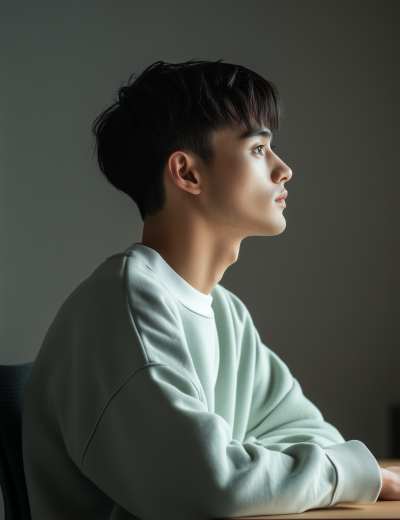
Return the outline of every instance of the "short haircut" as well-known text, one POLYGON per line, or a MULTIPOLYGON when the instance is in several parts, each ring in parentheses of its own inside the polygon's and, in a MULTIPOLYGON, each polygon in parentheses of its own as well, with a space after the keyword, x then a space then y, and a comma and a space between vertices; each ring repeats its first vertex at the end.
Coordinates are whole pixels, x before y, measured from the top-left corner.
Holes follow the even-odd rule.
POLYGON ((282 106, 277 88, 261 76, 243 66, 215 61, 193 59, 182 63, 170 63, 158 61, 147 67, 141 74, 133 73, 125 85, 120 87, 112 105, 101 113, 93 123, 92 130, 95 140, 95 151, 100 169, 110 183, 117 189, 127 194, 137 205, 142 219, 158 214, 163 208, 166 198, 163 174, 169 157, 176 151, 191 152, 200 157, 207 167, 212 164, 215 154, 212 144, 214 132, 236 124, 245 124, 249 132, 255 123, 260 127, 266 126, 273 132, 278 129, 282 110, 282 106))

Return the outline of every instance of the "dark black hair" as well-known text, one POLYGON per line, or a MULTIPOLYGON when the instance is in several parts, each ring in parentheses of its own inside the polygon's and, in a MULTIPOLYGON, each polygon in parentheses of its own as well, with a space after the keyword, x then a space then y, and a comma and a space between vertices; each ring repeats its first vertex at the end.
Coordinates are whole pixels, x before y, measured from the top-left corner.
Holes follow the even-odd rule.
POLYGON ((101 171, 112 185, 129 196, 138 206, 142 220, 160 212, 164 206, 166 195, 163 175, 169 156, 179 150, 196 154, 209 166, 213 161, 215 153, 212 144, 213 133, 227 126, 244 123, 249 130, 255 125, 266 126, 273 132, 279 128, 282 107, 277 89, 272 83, 245 67, 234 64, 193 59, 186 62, 174 64, 158 61, 149 66, 139 76, 136 72, 131 75, 126 84, 120 87, 112 105, 101 113, 93 123, 92 130, 96 140, 95 151, 101 171))

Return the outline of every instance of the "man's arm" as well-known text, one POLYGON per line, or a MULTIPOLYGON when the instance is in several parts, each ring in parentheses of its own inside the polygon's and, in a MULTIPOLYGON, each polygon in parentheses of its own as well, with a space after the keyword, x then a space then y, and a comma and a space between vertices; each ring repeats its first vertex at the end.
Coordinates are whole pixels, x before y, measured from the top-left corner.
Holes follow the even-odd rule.
POLYGON ((253 442, 239 442, 233 439, 230 427, 222 417, 208 411, 206 406, 199 398, 198 390, 189 379, 167 365, 150 364, 136 371, 113 397, 99 419, 82 455, 80 466, 83 473, 108 495, 124 508, 140 518, 159 518, 178 520, 221 518, 267 514, 279 514, 301 512, 307 509, 332 505, 332 500, 368 502, 376 499, 380 486, 365 486, 364 466, 360 462, 366 449, 360 442, 352 441, 324 449, 314 443, 306 442, 292 445, 281 452, 267 449, 253 442), (345 460, 354 458, 347 473, 340 472, 345 460))
MULTIPOLYGON (((366 446, 358 440, 345 441, 336 428, 325 421, 319 409, 305 397, 297 380, 293 377, 285 363, 273 352, 263 344, 246 307, 234 294, 224 290, 241 325, 240 332, 240 343, 237 348, 240 353, 240 360, 238 364, 238 395, 250 393, 251 397, 243 443, 250 442, 271 451, 275 451, 301 459, 306 446, 314 445, 319 447, 326 458, 330 461, 336 472, 337 478, 331 502, 322 507, 331 507, 339 502, 370 503, 377 500, 382 484, 381 472, 376 460, 366 446)), ((315 474, 316 482, 319 477, 315 474)))
MULTIPOLYGON (((324 421, 321 412, 303 395, 300 385, 291 375, 286 365, 269 349, 262 342, 256 329, 254 328, 257 345, 257 359, 255 373, 252 407, 246 439, 247 440, 271 450, 286 452, 293 443, 312 442, 322 447, 335 448, 335 445, 330 446, 333 442, 338 444, 346 442, 336 428, 324 421), (282 391, 285 387, 288 392, 283 395, 282 391), (286 388, 291 385, 290 390, 286 388)), ((382 484, 378 499, 383 500, 400 500, 400 467, 379 468, 382 484)), ((354 444, 351 449, 358 449, 361 459, 357 464, 361 464, 367 473, 370 472, 369 479, 364 481, 366 486, 372 486, 378 482, 377 464, 373 463, 372 454, 369 455, 366 447, 360 450, 361 443, 357 441, 349 441, 354 444)), ((360 483, 349 482, 350 487, 360 483)), ((331 506, 338 503, 333 501, 331 506)), ((343 460, 338 463, 343 464, 343 460)))

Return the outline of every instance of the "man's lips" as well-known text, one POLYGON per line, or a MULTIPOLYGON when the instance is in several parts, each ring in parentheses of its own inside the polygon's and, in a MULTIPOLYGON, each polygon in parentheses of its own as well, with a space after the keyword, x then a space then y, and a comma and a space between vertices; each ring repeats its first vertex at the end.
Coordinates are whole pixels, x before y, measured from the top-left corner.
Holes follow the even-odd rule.
POLYGON ((286 198, 288 194, 287 190, 285 190, 274 200, 277 202, 285 204, 284 199, 286 199, 286 198))

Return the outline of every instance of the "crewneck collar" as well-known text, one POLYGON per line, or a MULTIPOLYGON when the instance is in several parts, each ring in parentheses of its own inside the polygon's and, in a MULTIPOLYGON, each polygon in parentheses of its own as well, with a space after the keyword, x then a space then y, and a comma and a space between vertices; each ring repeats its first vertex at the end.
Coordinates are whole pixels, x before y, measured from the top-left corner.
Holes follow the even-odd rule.
POLYGON ((182 278, 164 259, 157 251, 140 243, 134 243, 123 252, 133 251, 138 254, 144 260, 160 279, 174 294, 181 303, 195 312, 211 318, 214 314, 211 304, 214 297, 210 294, 207 295, 197 290, 182 278))

